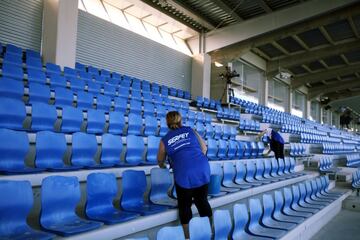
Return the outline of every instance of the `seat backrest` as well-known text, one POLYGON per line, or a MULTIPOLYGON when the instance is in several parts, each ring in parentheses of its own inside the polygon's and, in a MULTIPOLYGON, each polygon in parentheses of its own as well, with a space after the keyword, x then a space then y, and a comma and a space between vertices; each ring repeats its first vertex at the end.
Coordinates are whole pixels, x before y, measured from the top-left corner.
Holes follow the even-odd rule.
POLYGON ((262 206, 259 199, 253 199, 253 198, 249 200, 250 219, 249 225, 249 229, 256 228, 260 223, 260 217, 262 216, 263 210, 262 206))
POLYGON ((235 182, 238 183, 244 182, 244 180, 246 175, 246 171, 247 171, 246 167, 244 163, 239 161, 236 161, 236 173, 235 182))
POLYGON ((250 141, 251 149, 251 157, 256 158, 258 155, 258 147, 257 142, 252 141, 251 143, 250 141))
POLYGON ((159 146, 161 139, 160 137, 152 136, 148 136, 147 146, 146 157, 146 162, 152 163, 156 164, 157 162, 157 154, 159 147, 159 146))
POLYGON ((185 240, 185 238, 182 226, 167 226, 163 227, 158 231, 156 240, 170 240, 168 239, 175 240, 185 240))
POLYGON ((200 240, 211 239, 211 234, 212 236, 210 223, 208 217, 194 217, 190 220, 189 225, 189 231, 190 239, 195 240, 200 240))
POLYGON ((282 192, 280 190, 276 190, 274 193, 275 203, 274 214, 275 216, 279 214, 281 214, 282 209, 284 205, 284 200, 282 192))
POLYGON ((100 158, 101 163, 108 164, 119 164, 123 147, 122 139, 120 136, 109 134, 103 134, 102 137, 101 157, 100 158))
POLYGON ((87 111, 87 132, 90 133, 102 133, 105 125, 106 120, 105 117, 105 112, 101 110, 89 109, 87 111))
POLYGON ((72 135, 72 150, 71 163, 76 166, 90 166, 95 164, 96 163, 94 159, 94 157, 97 151, 97 143, 96 136, 91 134, 87 134, 82 132, 77 132, 72 135))
POLYGON ((227 142, 224 140, 221 139, 218 141, 219 145, 218 152, 217 154, 220 159, 226 159, 227 157, 227 142))
POLYGON ((271 219, 274 211, 274 201, 272 195, 268 194, 263 194, 263 201, 264 213, 262 217, 263 221, 266 219, 271 219))
POLYGON ((7 97, 11 98, 20 99, 23 97, 24 93, 24 86, 23 82, 9 78, 5 77, 1 77, 3 78, 0 78, 0 93, 1 97, 7 97))
POLYGON ((94 214, 98 213, 105 210, 113 208, 113 201, 116 196, 118 190, 117 188, 117 184, 115 175, 111 173, 92 173, 87 176, 86 191, 87 195, 86 200, 86 215, 90 217, 94 214))
POLYGON ((123 172, 122 179, 122 194, 120 202, 121 206, 125 208, 125 210, 127 206, 140 206, 144 204, 144 194, 146 190, 146 185, 147 187, 145 172, 143 171, 130 170, 126 170, 123 172))
POLYGON ((240 234, 245 232, 246 225, 248 224, 249 218, 248 210, 246 205, 242 203, 236 203, 238 204, 234 204, 233 211, 234 221, 233 239, 237 239, 234 236, 240 235, 240 234))
POLYGON ((26 111, 24 103, 20 100, 3 97, 0 97, 0 127, 2 127, 10 129, 22 129, 23 127, 23 123, 25 119, 26 115, 26 111), (11 111, 8 110, 11 109, 11 111))
POLYGON ((293 201, 293 197, 291 189, 287 187, 285 187, 284 189, 283 187, 284 197, 284 208, 290 208, 291 205, 293 201))
POLYGON ((146 116, 145 119, 145 123, 144 134, 147 136, 152 135, 156 135, 158 128, 158 123, 157 119, 153 116, 146 116))
POLYGON ((62 109, 62 116, 61 131, 64 132, 75 132, 80 131, 81 126, 83 119, 83 114, 81 109, 80 111, 80 109, 68 106, 64 106, 62 109))
POLYGON ((75 209, 77 205, 80 200, 80 187, 79 183, 78 178, 73 176, 69 177, 59 176, 50 176, 43 179, 41 186, 41 211, 40 222, 42 226, 50 226, 53 224, 76 216, 75 209))
POLYGON ((11 239, 6 237, 17 234, 22 234, 29 229, 27 224, 26 219, 30 211, 33 206, 33 194, 30 182, 28 181, 20 181, 0 180, 0 190, 1 194, 0 203, 0 236, 6 239, 11 239))
POLYGON ((131 164, 136 164, 134 165, 140 164, 143 158, 143 154, 145 149, 143 138, 144 137, 132 135, 128 135, 126 139, 126 145, 125 162, 131 164))
POLYGON ((257 179, 261 179, 263 178, 264 170, 265 170, 264 167, 264 160, 260 159, 257 159, 256 162, 256 171, 255 178, 257 179))
POLYGON ((31 129, 34 130, 53 130, 54 128, 55 123, 57 119, 57 113, 56 108, 54 105, 50 105, 45 103, 35 102, 36 103, 32 103, 31 114, 31 129))
POLYGON ((128 116, 128 134, 135 135, 141 135, 142 133, 142 127, 143 123, 142 118, 140 114, 130 113, 128 116))
POLYGON ((124 114, 123 112, 111 111, 110 110, 109 117, 109 130, 108 128, 109 133, 114 134, 123 134, 123 130, 125 125, 125 121, 124 114))
POLYGON ((207 139, 207 148, 208 148, 207 152, 207 156, 210 160, 217 159, 217 151, 218 153, 217 141, 213 139, 209 139, 211 138, 207 139))
POLYGON ((232 162, 224 162, 223 166, 223 170, 224 174, 223 182, 226 182, 233 183, 235 178, 236 172, 235 168, 232 162))
POLYGON ((15 131, 7 129, 0 129, 0 170, 22 169, 25 165, 24 161, 29 149, 29 142, 28 137, 26 132, 20 131, 15 131))
POLYGON ((213 218, 214 224, 214 240, 228 239, 228 236, 232 228, 232 224, 230 214, 228 210, 215 210, 213 218))
POLYGON ((283 175, 284 173, 285 166, 284 163, 284 159, 280 158, 278 160, 278 173, 279 175, 283 175))
POLYGON ((248 163, 247 161, 246 168, 246 180, 250 180, 250 181, 254 179, 256 169, 255 166, 254 162, 250 161, 248 163))
POLYGON ((56 133, 51 131, 41 131, 36 133, 36 154, 35 163, 36 167, 42 168, 63 167, 64 165, 63 158, 66 152, 67 147, 66 144, 66 140, 64 134, 60 133, 56 133))
POLYGON ((151 201, 156 202, 154 201, 164 199, 168 198, 168 192, 170 188, 172 185, 172 178, 168 169, 157 168, 153 168, 150 170, 151 178, 151 182, 150 197, 149 197, 151 201))
POLYGON ((245 157, 244 156, 245 149, 244 142, 241 141, 237 141, 237 158, 241 159, 241 158, 245 157))
POLYGON ((277 160, 274 158, 271 159, 271 164, 272 168, 271 173, 272 176, 276 176, 278 173, 278 169, 279 169, 277 160))

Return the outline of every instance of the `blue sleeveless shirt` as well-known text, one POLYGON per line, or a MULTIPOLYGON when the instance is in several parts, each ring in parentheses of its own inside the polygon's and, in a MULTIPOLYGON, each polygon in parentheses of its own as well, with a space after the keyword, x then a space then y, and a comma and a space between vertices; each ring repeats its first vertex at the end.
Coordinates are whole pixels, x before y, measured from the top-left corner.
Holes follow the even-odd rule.
POLYGON ((187 189, 199 187, 210 182, 210 168, 207 157, 202 153, 200 144, 192 128, 188 127, 181 127, 181 128, 169 131, 162 139, 167 154, 171 161, 171 165, 173 169, 175 182, 177 184, 181 187, 187 189))

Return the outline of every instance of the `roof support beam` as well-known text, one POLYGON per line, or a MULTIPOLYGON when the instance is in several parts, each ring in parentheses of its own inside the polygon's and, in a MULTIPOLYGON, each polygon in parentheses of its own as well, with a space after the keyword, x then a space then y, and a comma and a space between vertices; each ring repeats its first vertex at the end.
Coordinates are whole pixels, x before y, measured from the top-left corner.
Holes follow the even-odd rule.
POLYGON ((321 86, 322 87, 313 87, 309 89, 308 96, 311 99, 313 99, 321 95, 325 95, 333 92, 355 87, 360 87, 360 77, 349 82, 342 82, 341 84, 337 83, 330 84, 325 87, 321 86))
POLYGON ((205 19, 201 17, 195 12, 192 11, 183 4, 178 1, 174 0, 166 0, 166 3, 172 6, 178 10, 182 12, 186 15, 190 17, 203 26, 210 30, 214 29, 215 27, 205 19))
POLYGON ((351 74, 355 72, 359 71, 360 66, 359 62, 358 64, 353 64, 345 67, 330 69, 320 72, 312 74, 310 74, 300 77, 294 78, 291 82, 293 89, 295 89, 307 83, 314 83, 318 82, 335 77, 339 75, 344 75, 351 74))
POLYGON ((360 41, 353 41, 344 44, 340 44, 335 46, 330 46, 316 50, 311 51, 311 53, 307 52, 289 56, 275 61, 269 61, 267 65, 267 76, 273 76, 277 74, 278 68, 279 66, 285 69, 304 64, 333 55, 339 55, 347 52, 357 50, 355 49, 360 49, 360 41))
MULTIPOLYGON (((309 30, 321 26, 338 21, 345 18, 354 13, 360 13, 360 5, 347 6, 356 2, 355 0, 335 1, 331 1, 331 5, 329 1, 312 0, 297 6, 279 11, 260 17, 219 29, 211 33, 206 37, 207 45, 206 51, 210 52, 213 61, 230 60, 239 58, 243 54, 247 52, 252 48, 309 30), (313 18, 310 22, 304 20, 313 18), (332 14, 324 14, 328 12, 332 12, 332 14), (291 26, 291 24, 297 24, 291 26), (301 21, 301 23, 296 23, 301 21)), ((197 45, 199 40, 195 38, 188 41, 191 49, 197 45)))
POLYGON ((225 3, 224 2, 223 0, 212 0, 212 2, 213 2, 219 7, 227 13, 238 22, 240 22, 244 20, 232 9, 225 3))
POLYGON ((332 102, 340 100, 354 97, 359 96, 360 96, 360 91, 351 91, 353 92, 341 93, 342 94, 336 93, 332 93, 327 95, 327 96, 330 100, 330 102, 332 102))

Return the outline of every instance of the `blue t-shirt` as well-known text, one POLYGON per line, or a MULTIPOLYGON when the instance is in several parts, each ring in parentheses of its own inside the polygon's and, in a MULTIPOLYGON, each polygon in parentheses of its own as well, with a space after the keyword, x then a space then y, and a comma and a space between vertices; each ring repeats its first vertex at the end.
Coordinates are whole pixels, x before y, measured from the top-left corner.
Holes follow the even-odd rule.
POLYGON ((175 182, 181 187, 187 189, 199 187, 210 182, 210 168, 207 157, 202 153, 200 144, 192 128, 188 127, 181 127, 181 128, 169 131, 162 139, 166 152, 168 156, 171 160, 171 164, 173 169, 175 182))
POLYGON ((278 142, 279 143, 284 144, 284 141, 281 135, 276 131, 272 130, 271 133, 271 140, 274 141, 278 142))

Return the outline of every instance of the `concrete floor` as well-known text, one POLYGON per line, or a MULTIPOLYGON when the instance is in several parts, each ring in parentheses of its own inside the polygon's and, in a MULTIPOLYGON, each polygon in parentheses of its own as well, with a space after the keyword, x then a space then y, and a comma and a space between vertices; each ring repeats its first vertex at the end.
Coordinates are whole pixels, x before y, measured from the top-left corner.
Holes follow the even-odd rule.
POLYGON ((313 240, 352 240, 360 240, 360 211, 353 211, 345 209, 342 209, 339 214, 319 231, 312 239, 313 240))

